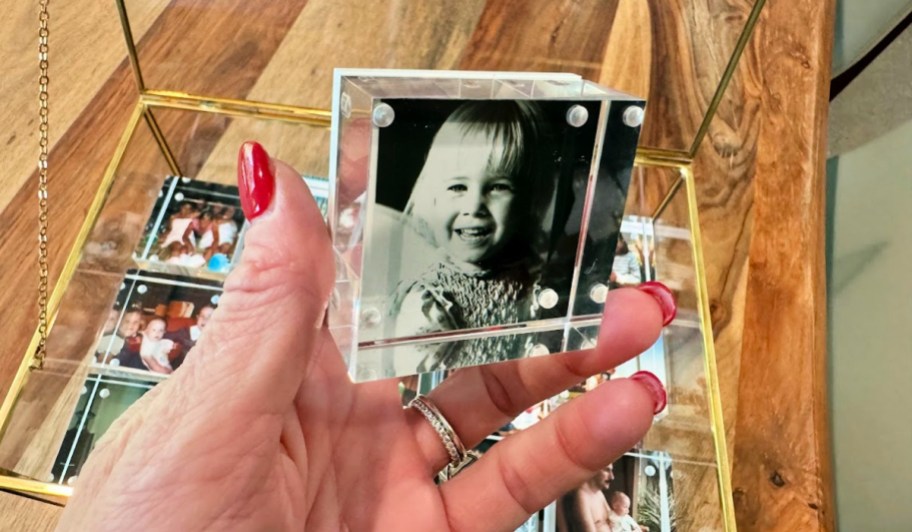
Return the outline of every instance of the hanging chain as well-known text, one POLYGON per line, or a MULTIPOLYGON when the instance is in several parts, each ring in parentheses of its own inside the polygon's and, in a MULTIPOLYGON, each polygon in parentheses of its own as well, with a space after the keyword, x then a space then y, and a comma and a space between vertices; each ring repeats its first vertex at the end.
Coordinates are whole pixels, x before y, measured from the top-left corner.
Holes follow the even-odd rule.
POLYGON ((38 177, 38 225, 39 229, 38 242, 38 262, 39 276, 38 295, 39 319, 38 324, 39 342, 32 364, 33 368, 41 368, 45 360, 48 330, 48 259, 48 157, 49 153, 48 98, 49 79, 48 74, 48 42, 49 32, 48 25, 49 15, 48 8, 49 0, 39 0, 39 65, 40 69, 39 86, 39 142, 38 177))

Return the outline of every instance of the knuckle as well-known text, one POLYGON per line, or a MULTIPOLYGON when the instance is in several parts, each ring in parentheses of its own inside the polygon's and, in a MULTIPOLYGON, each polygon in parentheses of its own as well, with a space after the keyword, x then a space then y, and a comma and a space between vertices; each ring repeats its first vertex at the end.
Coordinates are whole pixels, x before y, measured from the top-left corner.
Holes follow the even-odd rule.
POLYGON ((515 417, 523 409, 523 405, 509 392, 504 382, 496 371, 486 365, 479 368, 483 385, 491 403, 498 412, 503 416, 509 418, 515 417))
POLYGON ((521 510, 527 514, 531 514, 539 510, 541 505, 537 503, 532 483, 523 475, 522 470, 501 457, 498 463, 498 470, 507 495, 521 510))

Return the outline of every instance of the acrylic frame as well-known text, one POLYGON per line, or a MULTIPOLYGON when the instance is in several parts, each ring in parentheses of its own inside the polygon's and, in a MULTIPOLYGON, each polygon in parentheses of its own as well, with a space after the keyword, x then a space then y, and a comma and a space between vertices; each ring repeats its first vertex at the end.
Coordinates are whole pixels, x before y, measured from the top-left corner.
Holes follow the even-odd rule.
MULTIPOLYGON (((334 79, 334 121, 330 165, 331 203, 329 221, 338 258, 336 297, 330 307, 329 323, 355 381, 371 380, 575 350, 587 341, 581 330, 599 328, 602 303, 589 294, 593 282, 607 291, 608 277, 591 273, 595 264, 610 267, 643 114, 628 119, 629 110, 643 109, 643 100, 567 74, 504 72, 336 69, 334 79), (420 170, 431 162, 420 155, 436 146, 436 131, 458 110, 476 115, 472 120, 486 121, 491 113, 506 112, 539 143, 533 150, 525 143, 513 147, 526 158, 524 170, 510 180, 516 204, 535 203, 535 191, 549 191, 537 197, 543 204, 521 224, 527 231, 512 236, 531 264, 541 264, 541 271, 523 283, 503 269, 503 260, 515 266, 517 255, 502 251, 489 265, 498 281, 482 281, 474 288, 488 293, 508 286, 518 291, 517 301, 501 308, 525 309, 493 318, 482 312, 467 312, 478 300, 461 306, 449 299, 446 313, 457 327, 431 332, 412 332, 423 320, 392 302, 396 287, 418 273, 418 263, 445 247, 452 253, 479 254, 479 249, 455 244, 430 244, 429 235, 419 236, 410 220, 422 219, 414 191, 431 190, 425 182, 440 174, 420 170), (396 118, 383 126, 366 119, 374 109, 396 110, 396 118), (346 157, 347 150, 370 155, 365 159, 346 157), (373 326, 361 318, 370 311, 376 317, 373 326), (548 307, 538 291, 555 297, 548 307), (570 120, 571 111, 583 112, 581 120, 570 120), (369 160, 365 168, 344 162, 369 160), (538 179, 536 186, 524 188, 529 179, 538 179)), ((491 217, 464 217, 475 224, 502 225, 510 220, 491 217)), ((471 278, 443 265, 456 263, 444 259, 435 263, 462 280, 471 278)), ((489 252, 494 247, 493 236, 485 238, 489 252)), ((518 270, 524 278, 530 271, 520 265, 518 270)))

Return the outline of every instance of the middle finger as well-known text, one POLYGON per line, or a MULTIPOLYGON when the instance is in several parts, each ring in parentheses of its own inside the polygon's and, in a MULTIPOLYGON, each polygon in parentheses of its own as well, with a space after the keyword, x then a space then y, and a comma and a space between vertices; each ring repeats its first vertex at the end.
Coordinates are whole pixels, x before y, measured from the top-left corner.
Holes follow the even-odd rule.
MULTIPOLYGON (((462 369, 430 392, 429 397, 448 421, 467 448, 472 448, 493 432, 513 419, 526 408, 555 395, 593 375, 606 371, 643 352, 656 341, 663 325, 663 309, 651 294, 637 289, 620 289, 609 293, 606 299, 597 348, 543 357, 528 358, 495 364, 462 369)), ((426 459, 430 475, 440 470, 449 462, 449 457, 436 431, 416 409, 410 408, 406 410, 407 421, 426 459)))

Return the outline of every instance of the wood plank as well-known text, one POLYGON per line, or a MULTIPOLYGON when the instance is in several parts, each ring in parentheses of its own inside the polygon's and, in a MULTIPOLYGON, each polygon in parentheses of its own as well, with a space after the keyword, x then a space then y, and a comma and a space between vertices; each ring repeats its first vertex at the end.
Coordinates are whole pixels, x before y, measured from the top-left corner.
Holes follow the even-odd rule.
MULTIPOLYGON (((112 74, 126 60, 126 48, 114 2, 61 2, 50 5, 50 54, 51 128, 49 134, 52 148, 63 137, 112 74)), ((4 15, 0 20, 0 48, 4 54, 4 72, 0 82, 0 121, 5 127, 0 142, 4 150, 5 170, 0 176, 0 212, 4 209, 32 174, 37 160, 37 84, 38 76, 37 53, 38 5, 33 2, 9 2, 4 4, 4 15)), ((130 3, 135 37, 140 39, 169 2, 156 0, 130 3)))
POLYGON ((752 232, 747 289, 734 468, 734 486, 738 519, 742 530, 835 530, 826 392, 824 206, 826 127, 832 34, 835 1, 808 3, 772 2, 756 35, 762 54, 761 124, 757 145, 752 232))
POLYGON ((51 531, 55 529, 63 508, 58 506, 16 494, 0 491, 0 529, 11 532, 34 532, 51 531))
MULTIPOLYGON (((424 69, 454 69, 485 4, 484 0, 461 1, 456 3, 434 2, 399 2, 380 8, 369 8, 357 0, 311 0, 297 19, 250 93, 250 99, 325 108, 331 106, 332 70, 336 67, 374 67, 424 69), (323 29, 334 28, 331 33, 323 29), (325 54, 332 48, 333 54, 325 54)), ((283 159, 305 174, 327 177, 329 154, 329 130, 241 119, 234 119, 201 170, 193 176, 203 180, 233 184, 236 179, 236 153, 240 144, 249 139, 259 140, 272 155, 283 159)))

